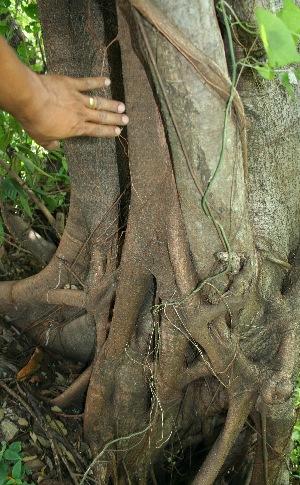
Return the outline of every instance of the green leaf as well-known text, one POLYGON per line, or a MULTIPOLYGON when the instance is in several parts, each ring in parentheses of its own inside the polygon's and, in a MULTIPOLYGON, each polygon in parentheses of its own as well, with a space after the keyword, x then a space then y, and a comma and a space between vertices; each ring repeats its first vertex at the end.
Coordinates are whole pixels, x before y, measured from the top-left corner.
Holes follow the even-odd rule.
POLYGON ((23 209, 28 216, 32 219, 33 219, 33 215, 30 208, 26 198, 21 196, 19 196, 20 203, 23 209))
POLYGON ((292 86, 291 86, 289 77, 288 72, 286 72, 278 75, 282 83, 293 100, 295 100, 294 92, 293 91, 292 86))
MULTIPOLYGON (((6 449, 6 443, 3 443, 2 448, 0 452, 0 458, 1 460, 6 449)), ((0 216, 0 220, 2 224, 2 219, 0 216)), ((1 461, 0 463, 1 465, 1 461)))
POLYGON ((11 5, 11 0, 2 0, 2 6, 6 8, 7 10, 11 5))
POLYGON ((260 35, 267 54, 268 60, 270 67, 281 67, 296 62, 300 62, 300 56, 297 51, 292 35, 282 20, 270 12, 262 9, 257 8, 255 12, 259 28, 260 35))
POLYGON ((31 475, 32 474, 32 470, 29 468, 25 466, 22 467, 22 472, 28 475, 31 475))
POLYGON ((4 112, 2 111, 4 110, 0 110, 0 123, 2 124, 6 122, 6 116, 4 112))
POLYGON ((267 80, 273 80, 274 78, 274 70, 267 64, 262 65, 264 66, 254 66, 254 67, 263 78, 267 80))
POLYGON ((8 471, 8 465, 6 463, 2 462, 0 462, 0 485, 4 485, 7 479, 8 471))
POLYGON ((43 199, 44 202, 46 206, 51 213, 56 209, 59 204, 58 203, 57 198, 52 197, 48 196, 45 196, 43 199))
POLYGON ((8 143, 7 142, 8 136, 7 138, 7 133, 1 132, 0 133, 0 150, 5 151, 7 147, 8 143))
POLYGON ((284 8, 277 13, 277 17, 281 19, 287 27, 292 34, 293 39, 295 44, 297 45, 298 40, 300 33, 300 10, 295 4, 292 0, 284 0, 284 8))
POLYGON ((9 11, 7 3, 8 2, 2 2, 5 3, 1 5, 0 8, 0 14, 5 14, 9 13, 9 11), (6 3, 6 6, 5 4, 6 3))
POLYGON ((2 182, 2 200, 4 200, 7 198, 12 199, 10 200, 14 201, 20 190, 20 188, 16 181, 12 179, 6 178, 4 178, 2 182))
POLYGON ((9 450, 13 451, 17 453, 20 453, 21 452, 21 448, 22 446, 20 441, 16 441, 10 444, 12 445, 9 446, 9 450))
POLYGON ((0 34, 4 36, 9 32, 10 28, 7 24, 5 25, 4 26, 1 22, 0 25, 0 34))
POLYGON ((295 429, 294 429, 292 433, 292 439, 295 441, 299 441, 300 437, 300 434, 299 430, 295 429))
POLYGON ((42 72, 44 70, 44 66, 41 64, 33 64, 35 65, 31 65, 31 70, 33 70, 35 72, 42 72))
POLYGON ((13 117, 14 116, 9 115, 8 118, 8 127, 13 133, 18 135, 21 139, 23 131, 22 125, 13 117))
POLYGON ((20 454, 12 450, 8 449, 7 449, 4 454, 4 458, 9 461, 16 462, 14 461, 20 460, 20 454))
POLYGON ((22 475, 22 464, 21 460, 18 460, 13 467, 12 470, 11 474, 14 479, 17 479, 21 477, 22 475))
POLYGON ((35 20, 36 20, 40 17, 38 17, 38 12, 37 5, 35 4, 29 4, 26 8, 24 5, 23 9, 28 16, 29 17, 35 20))
MULTIPOLYGON (((297 79, 300 80, 300 71, 299 71, 295 69, 293 69, 293 71, 297 79)), ((300 389, 299 391, 299 399, 300 397, 300 389)))
POLYGON ((65 157, 62 157, 62 165, 66 172, 68 172, 68 168, 67 164, 66 159, 65 157))
MULTIPOLYGON (((2 245, 4 240, 4 234, 5 236, 4 230, 2 218, 0 215, 0 245, 2 245)), ((2 452, 0 452, 0 461, 2 457, 3 456, 2 452)))
POLYGON ((43 175, 49 178, 53 179, 53 177, 45 172, 40 168, 24 155, 21 153, 16 151, 15 156, 21 160, 31 173, 35 171, 37 171, 43 175))

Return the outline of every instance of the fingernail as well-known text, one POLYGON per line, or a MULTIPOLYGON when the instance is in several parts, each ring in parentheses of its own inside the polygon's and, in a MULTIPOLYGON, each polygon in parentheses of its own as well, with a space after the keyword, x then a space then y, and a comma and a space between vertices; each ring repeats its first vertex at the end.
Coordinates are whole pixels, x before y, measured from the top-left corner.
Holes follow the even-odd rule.
POLYGON ((119 136, 121 132, 121 129, 118 127, 116 127, 115 130, 116 135, 119 136))
POLYGON ((126 124, 129 122, 129 119, 127 115, 123 115, 122 117, 122 121, 125 125, 126 124))
POLYGON ((120 104, 118 107, 118 111, 119 113, 123 113, 125 110, 125 105, 124 104, 120 104))
POLYGON ((104 80, 105 87, 106 86, 110 86, 111 82, 111 80, 107 78, 104 80))

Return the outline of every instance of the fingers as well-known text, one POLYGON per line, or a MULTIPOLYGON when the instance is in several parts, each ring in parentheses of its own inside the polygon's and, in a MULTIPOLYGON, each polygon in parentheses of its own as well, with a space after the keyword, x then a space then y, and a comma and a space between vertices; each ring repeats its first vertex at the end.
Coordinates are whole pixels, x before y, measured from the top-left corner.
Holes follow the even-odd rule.
POLYGON ((128 116, 124 114, 125 106, 123 103, 113 100, 96 96, 92 96, 90 97, 84 96, 85 106, 87 107, 86 114, 86 119, 87 123, 84 124, 84 128, 83 136, 110 137, 118 136, 121 132, 120 126, 124 126, 128 124, 129 120, 128 116))
POLYGON ((106 87, 110 86, 111 82, 108 78, 100 76, 100 77, 77 78, 69 78, 70 81, 73 85, 78 91, 88 91, 106 87))
MULTIPOLYGON (((31 128, 32 133, 38 131, 38 136, 34 137, 36 141, 49 150, 55 149, 59 146, 56 140, 60 140, 80 136, 105 137, 114 137, 120 135, 121 131, 121 127, 126 125, 129 121, 128 116, 124 114, 125 106, 122 102, 89 94, 83 94, 84 91, 91 91, 110 85, 110 80, 104 77, 82 78, 74 78, 63 76, 47 75, 42 78, 46 91, 51 94, 49 97, 52 103, 52 109, 47 111, 48 115, 46 116, 43 110, 37 110, 43 114, 43 126, 39 125, 39 130, 35 130, 31 128)), ((48 108, 48 102, 46 106, 48 108)))
MULTIPOLYGON (((81 99, 82 99, 86 108, 86 116, 85 123, 80 128, 81 131, 80 136, 113 137, 120 135, 121 131, 120 126, 124 126, 128 124, 129 120, 128 116, 124 114, 125 108, 124 103, 110 99, 97 96, 90 96, 82 95, 81 99)), ((93 77, 91 78, 83 78, 77 79, 71 78, 72 81, 75 81, 77 91, 89 91, 103 87, 109 86, 111 82, 108 78, 102 77, 93 77)))
POLYGON ((81 136, 100 137, 100 138, 105 137, 110 137, 110 138, 114 137, 119 136, 121 132, 121 128, 118 126, 106 125, 102 124, 98 124, 90 122, 85 122, 82 128, 81 136))
POLYGON ((85 96, 83 97, 85 105, 85 106, 91 109, 96 110, 110 111, 112 112, 123 113, 125 110, 125 105, 121 102, 106 98, 102 98, 97 96, 91 96, 89 97, 85 96))
POLYGON ((110 125, 115 127, 118 126, 124 126, 128 124, 129 120, 128 116, 124 114, 118 114, 107 111, 99 110, 101 111, 91 110, 87 110, 87 114, 86 121, 94 123, 101 125, 110 125))

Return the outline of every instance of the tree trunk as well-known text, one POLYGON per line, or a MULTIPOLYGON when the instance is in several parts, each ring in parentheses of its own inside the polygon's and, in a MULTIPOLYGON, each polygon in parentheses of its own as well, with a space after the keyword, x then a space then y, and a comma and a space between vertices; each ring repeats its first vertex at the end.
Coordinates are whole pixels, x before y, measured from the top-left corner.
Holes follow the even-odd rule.
MULTIPOLYGON (((257 80, 252 71, 241 71, 236 91, 231 86, 233 60, 230 56, 230 39, 220 11, 217 18, 213 0, 173 2, 166 0, 88 0, 53 0, 39 3, 48 63, 53 72, 75 76, 95 75, 104 72, 112 77, 112 92, 104 93, 117 99, 124 95, 130 121, 127 139, 106 140, 74 139, 65 143, 72 185, 71 205, 67 225, 56 255, 41 273, 25 281, 0 283, 1 312, 10 316, 17 327, 25 328, 45 346, 93 365, 84 376, 90 377, 84 415, 84 433, 94 455, 93 478, 102 484, 222 484, 283 485, 288 483, 288 453, 293 422, 292 383, 299 370, 297 347, 299 268, 299 199, 298 162, 300 158, 299 129, 299 102, 293 103, 280 85, 257 80), (130 197, 126 190, 130 175, 130 197)), ((233 27, 235 57, 261 56, 261 47, 240 29, 233 27)), ((241 21, 253 21, 253 1, 230 2, 241 21)), ((260 5, 269 8, 267 0, 260 5)))

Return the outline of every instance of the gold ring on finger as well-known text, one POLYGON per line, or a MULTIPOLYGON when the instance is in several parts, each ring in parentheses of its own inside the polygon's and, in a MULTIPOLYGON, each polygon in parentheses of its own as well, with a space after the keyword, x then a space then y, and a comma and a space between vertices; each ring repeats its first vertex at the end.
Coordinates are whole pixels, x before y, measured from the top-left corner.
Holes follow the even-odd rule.
POLYGON ((96 109, 95 97, 94 99, 94 97, 90 97, 89 100, 89 107, 92 109, 96 109))

